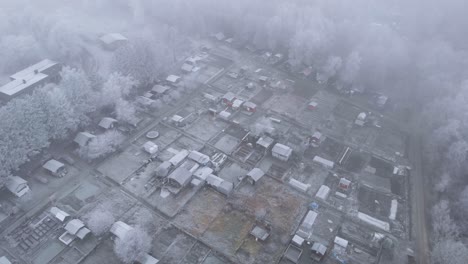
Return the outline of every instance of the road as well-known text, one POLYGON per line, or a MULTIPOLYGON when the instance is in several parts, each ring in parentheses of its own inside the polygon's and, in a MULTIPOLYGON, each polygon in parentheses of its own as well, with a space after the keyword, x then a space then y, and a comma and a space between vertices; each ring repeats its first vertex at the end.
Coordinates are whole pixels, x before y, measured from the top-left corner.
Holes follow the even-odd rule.
POLYGON ((421 264, 425 264, 430 263, 429 255, 430 249, 429 249, 427 224, 426 213, 426 197, 425 192, 427 191, 422 167, 421 152, 422 149, 421 138, 417 132, 413 132, 410 137, 409 150, 408 154, 412 165, 411 175, 410 177, 412 189, 411 193, 412 203, 412 228, 413 238, 415 241, 415 249, 416 263, 421 264))

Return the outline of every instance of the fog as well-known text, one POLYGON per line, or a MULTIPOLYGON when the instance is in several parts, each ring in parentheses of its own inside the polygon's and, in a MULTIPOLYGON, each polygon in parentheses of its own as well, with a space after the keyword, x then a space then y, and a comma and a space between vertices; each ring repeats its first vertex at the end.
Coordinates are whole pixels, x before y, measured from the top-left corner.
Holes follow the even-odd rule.
MULTIPOLYGON (((466 263, 468 249, 465 241, 468 231, 468 179, 466 175, 468 146, 468 35, 465 31, 468 27, 468 2, 464 0, 420 0, 416 1, 394 0, 164 0, 0 0, 0 85, 6 83, 10 75, 46 57, 65 65, 60 84, 49 84, 30 95, 11 101, 0 108, 0 170, 2 181, 29 160, 30 151, 46 148, 55 140, 62 140, 91 122, 93 114, 102 109, 115 113, 117 119, 133 124, 138 110, 132 103, 136 93, 130 88, 136 86, 148 86, 171 73, 171 69, 190 55, 203 41, 218 32, 261 50, 269 50, 286 54, 292 70, 296 72, 309 66, 317 76, 315 81, 339 89, 362 90, 384 94, 391 98, 399 122, 410 134, 409 141, 417 139, 422 141, 422 169, 427 195, 425 216, 428 223, 430 257, 433 263, 466 263), (120 32, 130 40, 128 44, 110 55, 97 49, 94 41, 105 33, 120 32)), ((85 160, 93 160, 115 151, 123 140, 121 134, 105 133, 84 149, 77 154, 85 160)), ((174 104, 183 94, 192 91, 193 86, 187 77, 182 92, 176 91, 153 102, 151 108, 161 109, 161 104, 174 104)), ((271 121, 265 119, 253 126, 259 135, 271 121)))

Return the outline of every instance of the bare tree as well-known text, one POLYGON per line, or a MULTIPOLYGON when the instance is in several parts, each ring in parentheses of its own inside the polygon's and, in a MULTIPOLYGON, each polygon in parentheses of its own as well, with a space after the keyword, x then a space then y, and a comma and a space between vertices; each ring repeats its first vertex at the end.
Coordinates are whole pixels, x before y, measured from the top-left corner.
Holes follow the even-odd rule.
POLYGON ((459 232, 459 228, 457 226, 454 222, 450 215, 450 211, 449 202, 446 200, 442 200, 435 204, 431 211, 432 220, 433 226, 433 235, 436 240, 441 240, 453 238, 457 237, 459 232))
POLYGON ((144 256, 144 254, 148 253, 151 247, 152 238, 144 231, 140 228, 136 227, 132 231, 128 232, 121 238, 116 239, 114 246, 114 251, 117 256, 122 262, 127 263, 132 263, 138 260, 144 256))

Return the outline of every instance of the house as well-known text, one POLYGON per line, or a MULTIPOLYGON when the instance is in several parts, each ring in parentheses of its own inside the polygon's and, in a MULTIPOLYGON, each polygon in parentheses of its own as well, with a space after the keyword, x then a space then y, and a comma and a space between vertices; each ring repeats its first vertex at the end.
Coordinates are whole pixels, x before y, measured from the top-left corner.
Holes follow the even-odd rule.
POLYGON ((314 224, 316 219, 318 215, 318 213, 314 211, 310 210, 309 210, 305 217, 300 226, 300 228, 306 230, 306 231, 310 231, 312 228, 313 224, 314 224))
POLYGON ((305 241, 305 239, 301 237, 296 234, 293 237, 291 242, 296 246, 301 247, 305 241))
POLYGON ((217 103, 219 101, 219 97, 208 93, 204 93, 203 97, 209 101, 213 103, 217 103))
POLYGON ((232 114, 229 112, 225 110, 224 110, 219 113, 218 114, 219 117, 224 120, 228 121, 230 118, 232 114))
POLYGON ((348 190, 351 184, 351 181, 345 178, 340 178, 339 184, 338 186, 340 189, 345 191, 348 190))
POLYGON ((363 172, 359 177, 359 178, 361 185, 379 192, 387 194, 391 194, 392 193, 391 188, 391 180, 388 178, 386 178, 371 174, 363 172))
POLYGON ((58 82, 60 78, 60 72, 62 68, 62 65, 54 61, 47 59, 45 59, 18 72, 10 76, 10 80, 11 81, 0 87, 0 100, 8 101, 20 95, 32 92, 34 88, 44 85, 51 82, 58 82))
POLYGON ((12 262, 10 262, 10 261, 6 256, 2 256, 1 258, 0 256, 0 264, 12 264, 12 262))
POLYGON ((70 217, 70 215, 64 211, 60 209, 57 207, 51 207, 50 209, 50 213, 57 219, 61 222, 63 222, 67 221, 70 217))
POLYGON ((232 108, 235 110, 239 109, 244 103, 244 101, 239 99, 235 99, 232 104, 232 108))
POLYGON ((200 164, 201 165, 205 166, 209 163, 210 159, 209 156, 206 155, 197 151, 191 151, 189 155, 188 154, 188 158, 200 164))
POLYGON ((266 76, 260 76, 259 78, 259 82, 262 84, 266 84, 268 82, 269 78, 266 76))
POLYGON ((170 187, 169 190, 171 193, 175 194, 179 193, 181 189, 187 185, 190 181, 192 176, 191 172, 185 168, 180 167, 176 169, 168 176, 168 178, 170 187))
POLYGON ((318 147, 318 146, 322 139, 323 134, 321 132, 317 131, 315 132, 314 132, 310 139, 310 142, 313 146, 318 147))
POLYGON ((324 245, 318 242, 314 242, 311 248, 313 255, 310 256, 316 261, 321 261, 325 255, 327 251, 327 247, 324 245))
POLYGON ((251 113, 255 113, 257 109, 257 105, 255 103, 248 101, 243 104, 243 107, 246 111, 251 113))
POLYGON ((79 132, 75 138, 74 141, 76 143, 81 147, 87 146, 87 145, 90 141, 96 137, 96 136, 88 132, 79 132))
POLYGON ((232 106, 233 103, 236 98, 236 95, 235 94, 231 92, 227 92, 222 98, 223 103, 228 106, 232 106))
POLYGON ((28 187, 27 181, 22 178, 18 176, 9 176, 5 184, 5 187, 13 194, 17 197, 21 197, 28 193, 30 190, 29 185, 28 187))
POLYGON ((189 151, 185 149, 182 149, 175 155, 170 159, 169 158, 169 163, 170 163, 175 167, 179 166, 184 159, 189 155, 189 151))
POLYGON ((302 192, 306 193, 311 186, 310 184, 305 184, 293 178, 292 177, 289 181, 289 185, 294 188, 302 192))
POLYGON ((68 245, 77 238, 81 240, 83 240, 87 235, 91 233, 89 229, 85 227, 84 223, 79 219, 71 219, 65 226, 65 232, 58 239, 66 245, 68 245))
POLYGON ((253 185, 261 179, 264 175, 265 174, 261 169, 257 168, 253 168, 252 170, 248 172, 246 176, 247 176, 247 181, 251 183, 253 185))
POLYGON ((100 127, 106 130, 114 128, 118 121, 116 119, 108 117, 103 117, 105 118, 102 118, 98 125, 100 127))
POLYGON ((292 154, 292 148, 289 147, 285 145, 278 143, 274 145, 274 146, 272 149, 272 156, 280 160, 284 161, 288 161, 292 154))
POLYGON ((170 75, 166 78, 166 82, 171 85, 176 85, 181 79, 181 77, 176 75, 170 75))
POLYGON ((158 145, 150 141, 147 141, 143 146, 144 150, 151 155, 153 155, 157 153, 159 149, 158 145))
POLYGON ((155 170, 156 177, 157 176, 162 177, 166 177, 171 169, 173 165, 168 161, 163 161, 155 170))
POLYGON ((54 159, 50 159, 52 160, 47 161, 42 167, 52 175, 58 177, 62 177, 67 174, 66 166, 62 163, 54 159))
POLYGON ((124 238, 127 233, 133 229, 134 228, 130 226, 124 222, 120 221, 116 221, 111 227, 110 232, 112 234, 116 237, 120 239, 124 238))
POLYGON ((364 126, 365 123, 367 118, 367 114, 364 112, 360 112, 362 113, 359 113, 356 119, 354 124, 360 126, 364 126))
POLYGON ((313 101, 311 101, 308 105, 308 110, 315 110, 317 108, 318 104, 317 102, 313 101))
POLYGON ((169 90, 171 89, 167 86, 160 85, 156 85, 152 88, 151 92, 157 96, 162 96, 162 95, 167 93, 168 89, 169 90))
POLYGON ((323 166, 326 168, 331 169, 334 167, 334 162, 326 159, 319 156, 315 156, 312 161, 323 166))
POLYGON ((315 197, 319 198, 323 200, 326 200, 328 198, 330 191, 330 187, 326 186, 327 185, 322 185, 317 192, 315 196, 315 197))
POLYGON ((270 137, 264 136, 265 137, 261 137, 257 140, 256 145, 266 150, 267 150, 271 147, 274 142, 274 139, 270 137))
POLYGON ((208 185, 212 187, 219 192, 226 195, 229 195, 232 191, 234 187, 233 183, 226 181, 223 179, 215 175, 211 174, 207 176, 206 181, 208 185))
POLYGON ((255 239, 256 241, 261 240, 259 241, 264 241, 268 238, 270 234, 269 234, 268 230, 265 229, 259 226, 255 226, 250 233, 255 239))
POLYGON ((101 36, 99 39, 104 48, 110 50, 115 50, 124 45, 128 42, 128 39, 121 34, 119 33, 111 33, 101 36))

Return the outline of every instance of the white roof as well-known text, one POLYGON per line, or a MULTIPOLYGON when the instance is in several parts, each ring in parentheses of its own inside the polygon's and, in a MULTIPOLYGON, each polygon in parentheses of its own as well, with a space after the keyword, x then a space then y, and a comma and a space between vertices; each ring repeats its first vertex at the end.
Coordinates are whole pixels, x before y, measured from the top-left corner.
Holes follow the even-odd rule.
POLYGON ((213 169, 209 167, 201 167, 203 168, 199 168, 193 175, 198 178, 204 180, 208 177, 208 175, 212 174, 213 173, 213 169))
POLYGON ((55 217, 62 222, 63 222, 67 219, 66 218, 70 216, 69 214, 60 209, 56 207, 51 207, 50 212, 55 217))
POLYGON ((326 185, 322 185, 319 189, 316 194, 316 197, 321 199, 325 200, 327 199, 330 192, 330 188, 327 186, 326 185))
POLYGON ((28 186, 27 185, 27 181, 22 178, 18 176, 10 176, 5 183, 5 187, 10 191, 16 195, 17 194, 22 190, 24 189, 24 185, 28 186))
POLYGON ((318 213, 314 211, 310 210, 309 211, 305 217, 301 225, 301 227, 307 229, 311 229, 318 215, 318 213))
POLYGON ((58 63, 54 61, 47 59, 45 59, 41 61, 22 70, 10 76, 11 79, 14 80, 24 79, 24 77, 29 76, 30 76, 35 73, 36 70, 39 73, 43 73, 49 69, 57 65, 58 63))
POLYGON ((222 111, 218 114, 220 117, 224 119, 228 119, 231 115, 231 113, 227 111, 223 111, 225 110, 222 111))
POLYGON ((348 185, 352 182, 351 181, 345 178, 341 178, 339 182, 339 184, 348 185))
POLYGON ((237 108, 241 107, 244 102, 244 101, 239 99, 235 99, 232 106, 233 108, 237 108))
POLYGON ((307 192, 311 185, 309 184, 305 184, 299 181, 294 179, 295 178, 291 178, 289 182, 289 185, 303 192, 307 192))
POLYGON ((85 146, 88 142, 90 140, 96 137, 96 136, 90 133, 86 132, 79 132, 75 138, 74 141, 75 142, 80 146, 85 146))
POLYGON ((398 203, 396 199, 394 199, 391 201, 391 205, 389 219, 391 220, 395 220, 396 218, 397 211, 398 207, 398 203))
POLYGON ((303 242, 304 244, 305 239, 296 234, 295 234, 292 240, 293 244, 296 244, 298 246, 302 246, 303 242))
POLYGON ((102 118, 98 125, 103 128, 106 129, 107 129, 111 128, 114 123, 117 123, 117 120, 113 118, 107 117, 103 117, 105 118, 102 118))
POLYGON ((85 227, 84 223, 79 219, 71 219, 65 226, 65 230, 71 234, 73 235, 77 235, 78 231, 82 228, 85 227))
POLYGON ((175 83, 179 81, 181 77, 176 75, 169 75, 166 79, 166 81, 173 83, 175 83))
POLYGON ((56 173, 62 168, 65 166, 64 164, 54 159, 50 159, 52 160, 47 161, 42 167, 50 172, 55 173, 56 173))
POLYGON ((313 133, 312 137, 319 139, 322 137, 322 133, 318 131, 317 131, 313 133))
POLYGON ((333 168, 334 166, 334 162, 323 158, 319 156, 315 156, 313 159, 313 161, 322 165, 323 165, 328 168, 333 168))
POLYGON ((181 122, 184 118, 178 115, 173 115, 171 119, 173 122, 181 122))
POLYGON ((117 237, 121 239, 122 238, 126 235, 127 232, 133 229, 134 228, 125 223, 121 221, 116 221, 112 226, 110 230, 111 233, 117 237))
POLYGON ((206 155, 197 151, 191 151, 189 155, 188 156, 189 159, 191 159, 196 162, 203 165, 207 164, 210 160, 209 156, 206 155))
POLYGON ((220 184, 225 180, 215 175, 211 174, 207 176, 206 180, 208 184, 214 186, 214 187, 218 187, 222 185, 220 184))
POLYGON ((307 105, 315 107, 319 104, 317 102, 313 101, 312 101, 307 105))
POLYGON ((280 143, 276 143, 278 144, 275 144, 272 150, 272 152, 278 154, 282 156, 288 157, 290 156, 292 152, 292 148, 289 147, 280 143))
POLYGON ((269 234, 267 230, 261 227, 257 226, 256 225, 250 233, 250 234, 262 241, 266 240, 268 238, 269 234))
POLYGON ((90 233, 92 232, 88 229, 89 228, 84 227, 80 229, 76 234, 77 237, 81 239, 83 239, 90 233))
POLYGON ((361 120, 365 120, 367 116, 368 115, 364 112, 360 112, 362 113, 359 113, 357 119, 361 120))
POLYGON ((6 256, 2 256, 1 258, 0 256, 0 264, 12 264, 6 256))
POLYGON ((21 76, 21 79, 16 79, 0 87, 0 93, 2 93, 8 96, 13 96, 18 93, 26 89, 39 83, 45 79, 48 78, 48 75, 41 73, 36 73, 38 74, 31 73, 31 74, 23 76, 21 76))
POLYGON ((159 149, 157 144, 154 143, 150 141, 148 141, 144 144, 143 148, 144 146, 145 151, 149 153, 149 154, 153 154, 157 153, 159 149))
POLYGON ((249 101, 247 102, 246 102, 242 105, 246 108, 255 108, 258 106, 254 103, 249 101))
POLYGON ((194 66, 187 63, 184 63, 181 68, 181 70, 188 72, 191 72, 193 70, 194 66))
POLYGON ((185 149, 183 149, 181 150, 168 161, 172 164, 172 165, 177 166, 189 155, 189 151, 185 149))
POLYGON ((390 230, 390 226, 388 222, 382 221, 361 212, 358 212, 358 218, 363 221, 371 225, 386 231, 389 232, 390 230))
POLYGON ((160 94, 162 94, 169 90, 170 88, 166 86, 160 85, 155 85, 152 89, 153 92, 160 94))
POLYGON ((316 242, 312 245, 311 251, 312 250, 322 255, 326 255, 325 254, 327 250, 327 247, 320 243, 316 242))
POLYGON ((110 33, 105 35, 104 34, 101 38, 100 36, 100 40, 106 44, 111 44, 117 41, 124 41, 129 40, 121 34, 119 33, 110 33))
POLYGON ((347 248, 348 244, 348 241, 338 236, 336 236, 334 240, 334 242, 335 244, 340 246, 344 248, 347 248))
POLYGON ((262 177, 263 177, 265 173, 260 169, 258 168, 253 168, 252 170, 247 173, 247 176, 251 178, 255 181, 257 181, 262 177))
POLYGON ((274 139, 269 137, 262 137, 257 140, 256 144, 261 146, 265 148, 267 148, 271 146, 271 145, 274 141, 274 139))

